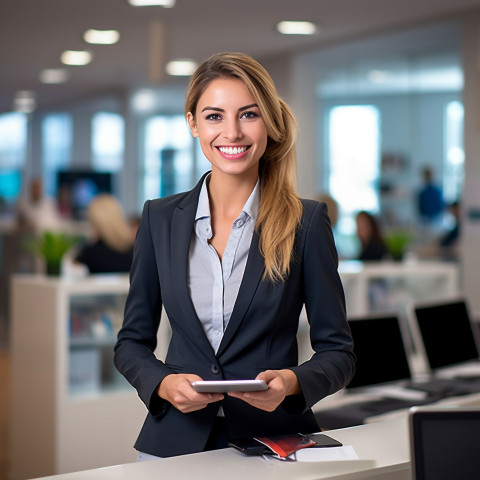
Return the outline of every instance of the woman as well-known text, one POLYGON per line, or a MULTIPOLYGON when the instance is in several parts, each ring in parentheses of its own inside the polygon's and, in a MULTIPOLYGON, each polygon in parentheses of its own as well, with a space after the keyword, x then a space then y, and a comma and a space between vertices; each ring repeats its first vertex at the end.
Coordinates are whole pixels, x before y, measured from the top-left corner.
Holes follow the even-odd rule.
POLYGON ((375 217, 365 211, 359 211, 356 217, 357 235, 360 241, 361 249, 358 259, 362 261, 379 261, 387 255, 388 250, 380 232, 380 228, 375 217))
POLYGON ((137 236, 124 321, 115 350, 115 362, 119 370, 132 384, 147 407, 148 414, 135 446, 141 453, 164 457, 226 447, 228 438, 236 438, 320 430, 310 407, 321 399, 345 386, 353 375, 354 361, 350 332, 346 321, 343 290, 337 271, 337 256, 324 203, 299 200, 293 185, 296 164, 295 149, 295 121, 287 105, 279 98, 269 74, 253 59, 244 54, 228 53, 215 55, 203 62, 191 78, 186 99, 186 116, 192 135, 197 138, 213 169, 189 192, 146 202, 137 236), (196 380, 247 379, 263 379, 269 387, 264 392, 197 393, 190 384, 196 380), (311 327, 311 340, 315 353, 311 360, 299 366, 296 337, 300 313, 304 302, 311 327), (153 356, 162 304, 171 323, 172 335, 165 364, 153 356))
POLYGON ((109 194, 99 194, 90 201, 87 210, 87 217, 94 234, 94 241, 85 245, 78 254, 75 260, 87 266, 90 273, 94 274, 101 273, 116 273, 129 272, 133 255, 133 241, 132 230, 128 223, 121 206, 117 199, 109 194))

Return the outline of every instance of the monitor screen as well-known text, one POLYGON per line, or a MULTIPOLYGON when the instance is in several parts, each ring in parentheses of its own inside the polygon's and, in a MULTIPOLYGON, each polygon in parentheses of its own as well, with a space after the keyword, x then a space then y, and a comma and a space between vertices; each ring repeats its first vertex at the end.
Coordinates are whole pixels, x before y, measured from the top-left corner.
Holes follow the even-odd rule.
POLYGON ((410 436, 413 480, 431 480, 474 479, 480 477, 480 457, 478 450, 480 443, 480 409, 467 410, 452 408, 448 410, 414 411, 410 414, 410 436))
POLYGON ((94 196, 101 193, 112 193, 112 174, 108 172, 78 171, 59 171, 57 175, 57 194, 59 206, 61 210, 68 209, 72 217, 78 219, 84 217, 86 209, 89 203, 94 196))
POLYGON ((22 182, 22 176, 20 170, 10 169, 6 169, 4 170, 0 170, 0 205, 9 204, 13 204, 18 198, 20 194, 22 182))
POLYGON ((414 309, 420 335, 423 342, 427 359, 432 370, 478 359, 478 350, 467 307, 464 300, 427 306, 418 306, 414 309))
POLYGON ((412 378, 398 316, 391 315, 389 316, 376 317, 348 320, 351 329, 354 342, 354 351, 357 358, 355 375, 347 388, 351 389, 412 378))

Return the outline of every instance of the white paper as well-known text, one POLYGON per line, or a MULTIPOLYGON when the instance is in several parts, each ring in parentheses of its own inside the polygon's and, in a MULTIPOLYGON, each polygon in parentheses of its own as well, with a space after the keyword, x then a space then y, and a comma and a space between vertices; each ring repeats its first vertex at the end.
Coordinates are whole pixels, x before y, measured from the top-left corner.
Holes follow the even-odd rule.
POLYGON ((358 460, 359 458, 352 446, 343 446, 339 447, 335 447, 305 448, 295 452, 295 457, 298 462, 309 462, 332 461, 339 461, 358 460))

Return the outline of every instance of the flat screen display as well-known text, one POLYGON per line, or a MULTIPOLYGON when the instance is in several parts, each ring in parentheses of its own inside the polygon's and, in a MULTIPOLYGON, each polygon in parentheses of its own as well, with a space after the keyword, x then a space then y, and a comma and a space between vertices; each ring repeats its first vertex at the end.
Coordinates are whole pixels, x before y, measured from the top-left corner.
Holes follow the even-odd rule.
POLYGON ((351 329, 354 342, 354 351, 357 358, 356 371, 352 380, 346 388, 351 389, 411 378, 411 373, 400 326, 399 319, 396 315, 348 320, 351 329))
POLYGON ((68 208, 70 213, 73 218, 83 218, 87 207, 92 198, 96 195, 102 193, 112 193, 112 174, 108 172, 78 171, 60 171, 57 175, 57 195, 60 208, 68 208))
POLYGON ((480 478, 480 457, 479 453, 480 437, 480 410, 471 410, 454 409, 445 411, 416 411, 410 414, 410 434, 413 480, 468 480, 480 478))
POLYGON ((462 301, 451 302, 428 306, 415 307, 415 315, 420 333, 424 346, 427 359, 432 370, 478 359, 479 355, 466 303, 462 301))

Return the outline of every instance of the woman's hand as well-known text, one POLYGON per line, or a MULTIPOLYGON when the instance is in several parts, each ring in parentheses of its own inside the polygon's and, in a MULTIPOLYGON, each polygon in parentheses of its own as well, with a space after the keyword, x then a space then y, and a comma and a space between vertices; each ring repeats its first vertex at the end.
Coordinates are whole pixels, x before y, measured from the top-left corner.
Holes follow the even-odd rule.
POLYGON ((230 396, 240 399, 257 408, 270 412, 274 411, 282 402, 286 396, 291 395, 300 394, 301 390, 296 376, 293 370, 285 369, 283 370, 268 370, 259 374, 256 379, 265 381, 268 386, 268 390, 255 392, 229 392, 230 396))
POLYGON ((205 408, 208 404, 220 401, 224 398, 223 394, 217 393, 199 393, 195 391, 191 385, 192 382, 202 380, 198 375, 190 374, 170 374, 165 377, 160 384, 157 390, 157 394, 163 399, 170 403, 182 413, 186 413, 196 411, 205 408))

